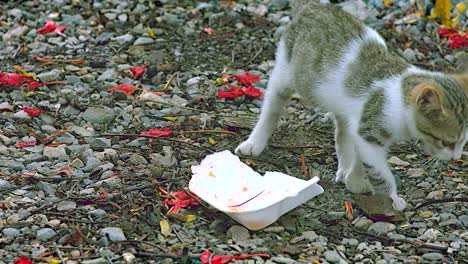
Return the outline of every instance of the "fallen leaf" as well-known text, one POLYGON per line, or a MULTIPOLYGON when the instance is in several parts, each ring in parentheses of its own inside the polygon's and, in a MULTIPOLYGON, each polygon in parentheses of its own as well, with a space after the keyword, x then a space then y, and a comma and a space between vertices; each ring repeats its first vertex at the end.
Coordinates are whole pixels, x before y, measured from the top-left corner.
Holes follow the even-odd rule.
POLYGON ((214 137, 209 137, 208 140, 208 142, 212 145, 216 144, 216 141, 212 138, 214 137))
POLYGON ((109 92, 114 92, 121 91, 128 95, 132 95, 138 90, 142 90, 142 89, 130 84, 120 84, 113 88, 108 89, 109 92))
POLYGON ((158 188, 162 194, 167 196, 170 197, 164 200, 164 201, 166 205, 173 206, 168 210, 168 214, 177 213, 179 212, 181 208, 185 208, 191 206, 195 206, 199 205, 198 201, 197 201, 190 196, 184 191, 168 192, 161 187, 159 185, 158 188))
POLYGON ((109 195, 109 193, 105 191, 103 193, 99 195, 96 199, 96 202, 98 202, 106 199, 109 195))
POLYGON ((179 118, 176 116, 165 116, 164 119, 171 121, 175 121, 179 118))
POLYGON ((37 145, 37 141, 35 139, 34 141, 30 141, 26 142, 22 141, 17 142, 15 145, 17 148, 21 148, 33 146, 37 145))
POLYGON ((74 232, 66 237, 63 243, 63 244, 67 245, 76 246, 83 244, 85 237, 82 233, 80 229, 76 228, 74 232))
POLYGON ((11 202, 13 201, 7 200, 2 200, 4 201, 0 201, 0 209, 3 210, 7 210, 13 207, 15 205, 11 202))
MULTIPOLYGON (((140 135, 144 136, 163 137, 169 137, 172 135, 173 131, 169 128, 160 128, 162 129, 156 128, 154 128, 149 130, 141 132, 140 135)), ((151 138, 149 138, 148 142, 152 142, 154 140, 151 138)))
POLYGON ((168 217, 175 218, 184 222, 191 222, 196 220, 198 218, 194 215, 188 214, 188 215, 177 213, 172 213, 167 215, 170 216, 168 217))
POLYGON ((155 37, 155 33, 152 28, 148 27, 147 28, 147 32, 150 37, 154 38, 155 37))
POLYGON ((134 80, 135 79, 137 79, 141 77, 145 71, 146 68, 148 64, 146 63, 141 66, 131 66, 130 69, 131 73, 132 72, 134 80))
POLYGON ((245 254, 233 256, 227 255, 212 255, 212 253, 208 250, 204 251, 199 257, 203 264, 209 264, 207 263, 214 264, 224 264, 229 263, 235 260, 240 260, 255 257, 265 258, 265 259, 269 258, 269 254, 245 254))
POLYGON ((162 234, 166 237, 170 235, 171 233, 171 229, 168 221, 166 220, 168 219, 162 219, 160 222, 161 234, 162 234))
POLYGON ((60 264, 63 262, 59 259, 55 258, 49 258, 48 260, 47 258, 47 263, 50 264, 60 264))
POLYGON ((243 89, 244 94, 249 97, 253 97, 258 98, 263 96, 262 92, 259 89, 252 86, 250 86, 248 87, 243 89))
POLYGON ((354 220, 353 209, 351 202, 347 200, 347 201, 344 202, 345 210, 345 214, 347 219, 351 222, 354 220))
POLYGON ((29 115, 29 116, 34 117, 38 116, 44 112, 44 110, 40 110, 35 108, 25 107, 20 108, 29 115))
POLYGON ((49 33, 53 32, 60 36, 64 37, 66 36, 62 33, 66 28, 66 26, 57 26, 55 21, 47 21, 44 27, 41 28, 37 30, 37 33, 44 35, 49 33))
POLYGON ((13 86, 18 87, 26 83, 34 81, 33 77, 31 76, 27 76, 23 74, 0 72, 0 85, 2 85, 13 86))
POLYGON ((23 256, 21 257, 14 262, 12 263, 15 264, 32 264, 34 263, 25 257, 23 256))

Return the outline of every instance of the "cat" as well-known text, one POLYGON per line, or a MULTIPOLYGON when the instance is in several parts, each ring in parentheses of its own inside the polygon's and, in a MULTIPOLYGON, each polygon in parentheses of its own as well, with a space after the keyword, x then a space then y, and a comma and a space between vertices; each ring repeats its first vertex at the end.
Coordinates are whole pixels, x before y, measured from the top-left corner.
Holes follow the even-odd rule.
POLYGON ((366 174, 366 169, 373 169, 372 179, 383 181, 382 191, 392 199, 394 209, 401 211, 407 206, 405 200, 398 195, 395 179, 387 162, 387 150, 391 143, 413 139, 420 139, 428 152, 443 160, 460 158, 464 146, 468 139, 468 74, 453 75, 424 70, 410 64, 403 59, 389 52, 383 38, 373 29, 365 25, 353 16, 330 4, 325 4, 312 0, 291 0, 292 19, 279 41, 276 54, 276 62, 268 82, 259 119, 249 137, 236 148, 236 154, 257 156, 263 151, 279 120, 281 111, 292 94, 298 92, 305 105, 320 106, 335 116, 335 142, 338 164, 335 181, 344 183, 351 193, 374 193, 374 187, 366 174))

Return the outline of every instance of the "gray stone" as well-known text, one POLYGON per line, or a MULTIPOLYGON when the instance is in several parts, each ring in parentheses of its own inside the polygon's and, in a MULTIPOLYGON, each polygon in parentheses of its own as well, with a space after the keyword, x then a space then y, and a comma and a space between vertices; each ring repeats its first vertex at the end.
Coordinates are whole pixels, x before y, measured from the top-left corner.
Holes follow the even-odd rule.
POLYGON ((413 62, 417 60, 416 53, 413 49, 409 48, 408 48, 404 50, 402 56, 409 62, 413 62))
POLYGON ((129 162, 134 165, 144 165, 148 164, 148 162, 143 156, 134 153, 134 154, 131 155, 129 159, 129 162))
POLYGON ((20 235, 20 230, 19 230, 15 228, 6 228, 2 230, 2 232, 5 237, 9 237, 10 238, 15 237, 19 235, 20 235))
POLYGON ((77 208, 76 207, 76 202, 72 201, 62 201, 57 204, 57 210, 60 211, 65 211, 69 210, 77 208))
POLYGON ((280 226, 271 226, 267 227, 262 230, 263 232, 280 233, 284 232, 284 227, 280 226))
POLYGON ((121 36, 119 36, 112 39, 116 41, 120 44, 124 44, 128 42, 131 42, 134 38, 134 36, 130 34, 126 34, 121 36))
POLYGON ((232 238, 232 240, 236 242, 239 241, 244 241, 250 238, 250 236, 249 232, 245 227, 238 225, 234 225, 228 229, 227 234, 228 237, 232 238))
POLYGON ((111 146, 111 140, 107 138, 95 138, 90 144, 90 148, 94 150, 101 150, 106 148, 110 148, 111 146))
POLYGON ((113 121, 115 117, 115 111, 112 109, 108 107, 89 107, 84 113, 82 117, 83 117, 83 119, 93 124, 96 123, 103 124, 105 124, 109 123, 113 121))
POLYGON ((419 238, 419 239, 424 240, 431 240, 433 241, 437 239, 438 237, 443 235, 439 230, 431 228, 428 228, 419 238))
POLYGON ((169 146, 163 146, 163 155, 158 153, 154 153, 150 155, 150 156, 152 160, 150 161, 154 164, 166 167, 171 167, 177 164, 177 160, 173 156, 173 152, 171 147, 169 146))
POLYGON ((355 220, 354 224, 356 228, 363 230, 367 230, 373 223, 373 221, 365 217, 360 217, 359 219, 355 220))
POLYGON ((2 35, 2 39, 6 42, 14 38, 17 38, 22 36, 26 34, 29 28, 26 26, 20 26, 12 28, 10 30, 2 35))
POLYGON ((103 228, 100 232, 101 235, 108 235, 110 240, 113 241, 121 241, 126 240, 126 238, 122 230, 122 229, 115 227, 105 227, 107 228, 103 228))
POLYGON ((66 152, 66 145, 59 145, 61 146, 53 147, 47 147, 49 146, 44 147, 43 152, 43 156, 44 156, 50 159, 53 159, 66 160, 70 158, 66 152))
POLYGON ((112 68, 103 72, 97 79, 99 81, 104 81, 108 80, 112 81, 116 79, 118 77, 118 73, 113 69, 112 68))
POLYGON ((423 259, 431 261, 436 261, 443 260, 444 258, 444 257, 441 253, 435 252, 429 252, 431 253, 426 253, 422 255, 423 259))
POLYGON ((154 43, 154 40, 152 38, 148 37, 139 37, 138 40, 137 38, 133 44, 134 45, 146 45, 154 43))
POLYGON ((385 222, 375 222, 377 223, 373 223, 368 229, 368 232, 380 234, 386 234, 396 229, 396 227, 394 224, 385 222))
POLYGON ((99 258, 87 260, 84 260, 79 263, 83 264, 107 264, 108 262, 109 261, 105 258, 103 257, 99 258))
POLYGON ((356 246, 360 243, 359 242, 358 240, 353 238, 349 239, 347 238, 343 238, 342 242, 340 242, 344 245, 356 246))
POLYGON ((407 162, 402 160, 395 156, 392 156, 389 160, 388 158, 388 163, 398 166, 402 167, 406 167, 410 165, 411 164, 407 162))
POLYGON ((408 173, 409 177, 416 178, 416 177, 420 177, 424 176, 425 172, 424 169, 420 168, 410 168, 409 170, 408 168, 408 173))
POLYGON ((342 259, 338 252, 334 250, 335 251, 325 251, 323 255, 327 261, 329 261, 331 263, 337 263, 342 264, 347 263, 346 261, 342 259))
POLYGON ((315 241, 318 237, 318 235, 313 231, 306 231, 302 233, 302 236, 308 240, 311 241, 315 241))
POLYGON ((49 228, 42 228, 37 231, 36 238, 42 241, 47 241, 53 237, 57 234, 53 229, 49 228))
POLYGON ((2 179, 0 179, 0 190, 5 190, 11 188, 12 186, 10 182, 2 179))
MULTIPOLYGON (((458 218, 459 220, 463 225, 466 228, 468 228, 468 215, 462 215, 458 218)), ((0 185, 0 190, 1 188, 1 183, 0 185)))
POLYGON ((94 209, 96 210, 92 210, 88 212, 89 215, 97 217, 101 217, 106 215, 108 213, 105 210, 101 209, 94 209))
POLYGON ((46 72, 41 73, 36 76, 43 82, 47 82, 60 80, 61 76, 61 70, 59 69, 53 69, 53 70, 46 72))

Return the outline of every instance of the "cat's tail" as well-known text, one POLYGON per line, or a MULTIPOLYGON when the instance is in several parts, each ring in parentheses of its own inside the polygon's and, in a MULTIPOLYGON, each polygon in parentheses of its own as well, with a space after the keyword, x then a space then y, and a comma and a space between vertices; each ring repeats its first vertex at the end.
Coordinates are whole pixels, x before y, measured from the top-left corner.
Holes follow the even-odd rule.
POLYGON ((309 5, 318 4, 322 3, 323 4, 328 4, 329 2, 329 0, 291 0, 289 1, 291 6, 293 16, 295 14, 309 5))

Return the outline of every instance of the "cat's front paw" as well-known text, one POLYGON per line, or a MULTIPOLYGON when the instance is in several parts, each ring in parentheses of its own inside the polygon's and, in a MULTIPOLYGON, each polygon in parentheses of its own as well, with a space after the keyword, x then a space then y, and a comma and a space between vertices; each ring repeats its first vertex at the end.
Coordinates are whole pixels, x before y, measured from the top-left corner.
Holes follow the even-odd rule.
POLYGON ((393 208, 398 211, 403 211, 405 209, 407 204, 406 203, 404 199, 398 196, 392 196, 391 198, 393 201, 393 208))
POLYGON ((345 184, 348 190, 353 193, 363 194, 364 193, 370 193, 374 194, 374 189, 372 185, 368 179, 363 177, 364 176, 357 176, 347 175, 346 179, 345 180, 345 184))
POLYGON ((265 147, 265 144, 262 144, 249 139, 240 144, 235 150, 236 155, 253 156, 257 156, 261 154, 265 147))
POLYGON ((345 183, 345 177, 347 170, 346 170, 342 168, 338 168, 338 169, 335 175, 334 181, 337 183, 345 183))

